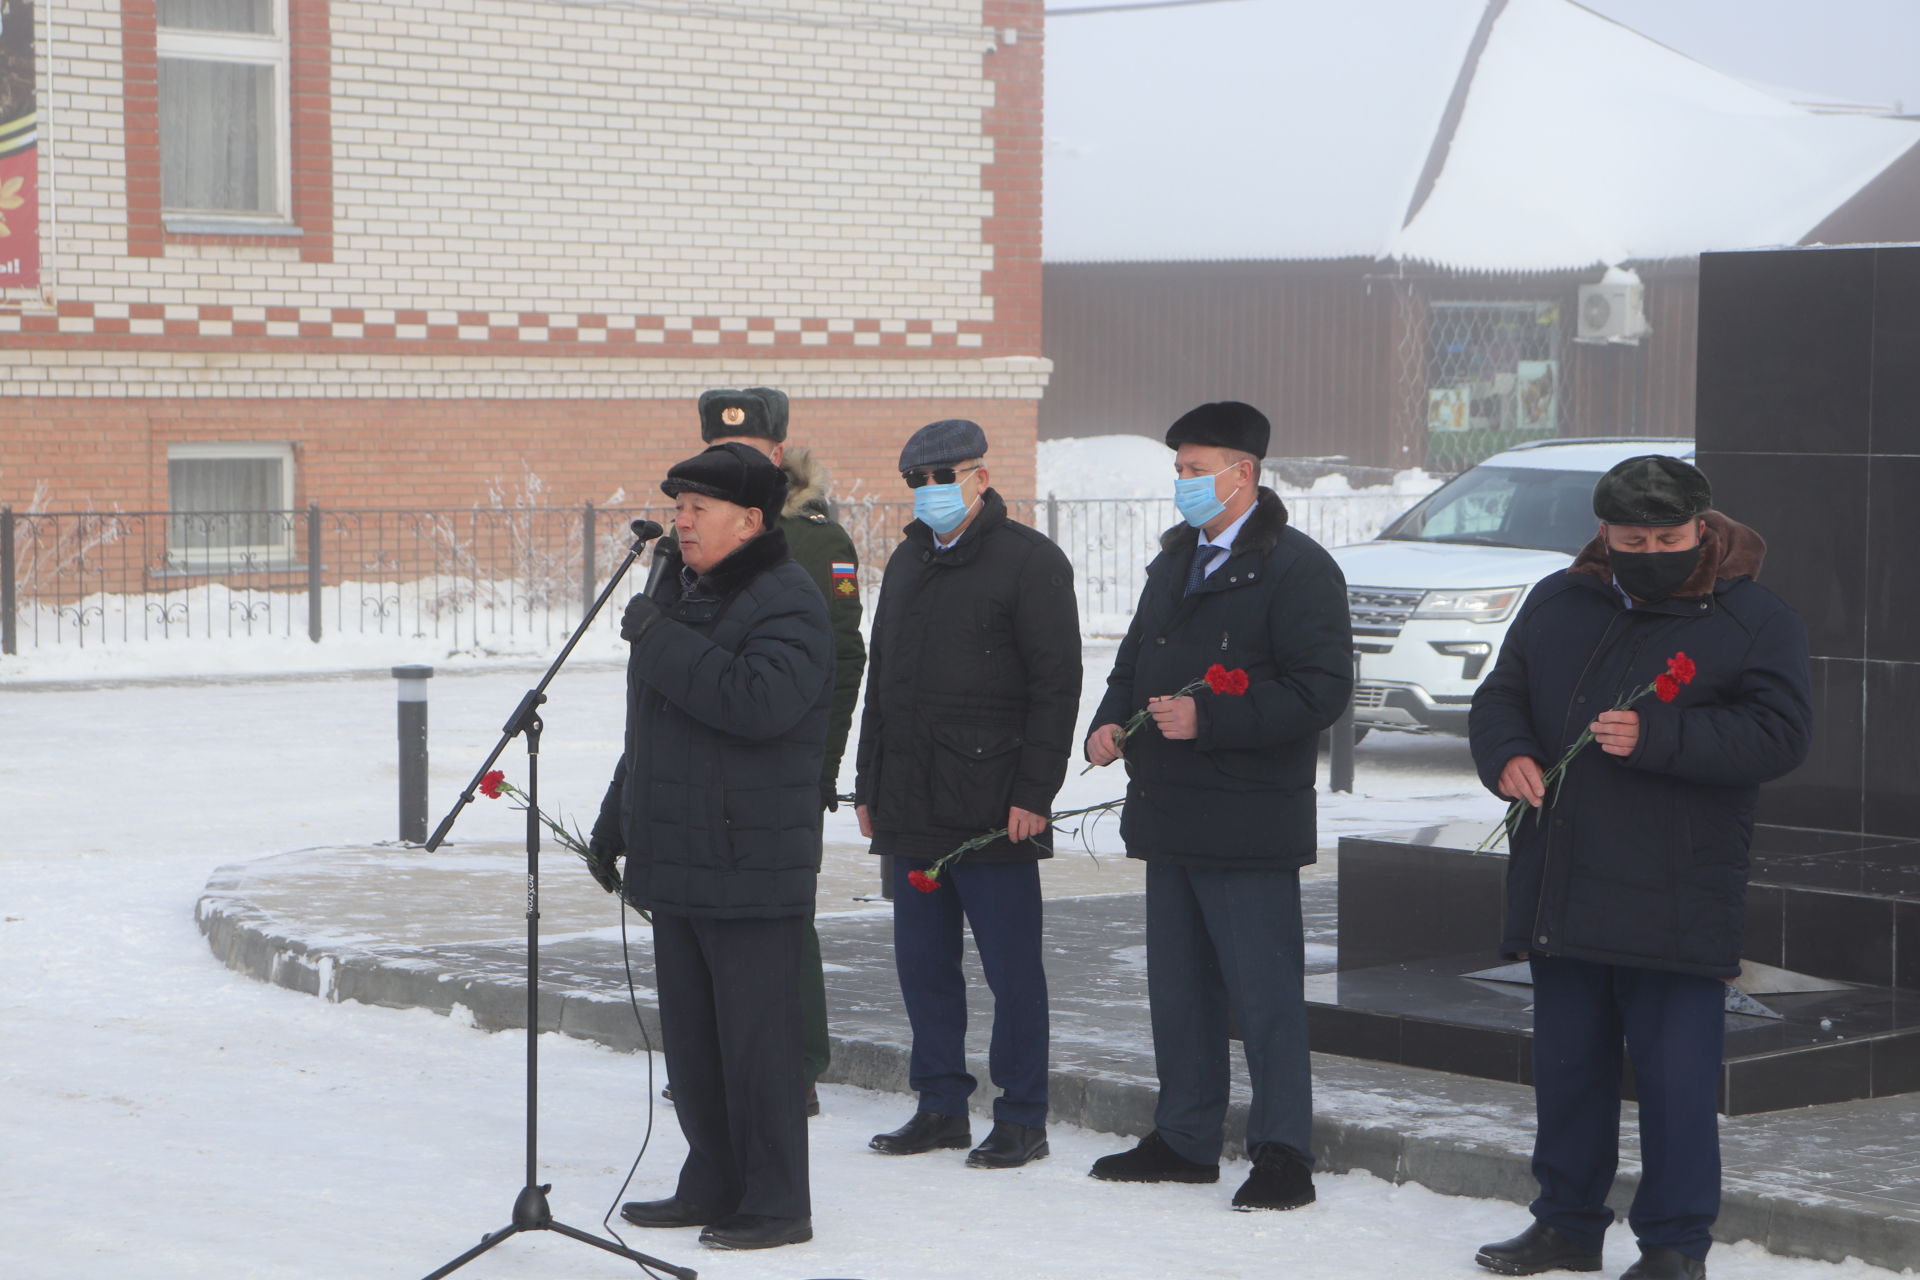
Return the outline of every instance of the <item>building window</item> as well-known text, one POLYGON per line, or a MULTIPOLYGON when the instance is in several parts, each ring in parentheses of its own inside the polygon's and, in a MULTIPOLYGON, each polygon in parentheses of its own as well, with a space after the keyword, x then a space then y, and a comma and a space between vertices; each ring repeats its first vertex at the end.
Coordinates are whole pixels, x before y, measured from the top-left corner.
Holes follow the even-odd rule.
POLYGON ((283 566, 292 563, 294 482, 292 446, 284 444, 182 444, 169 447, 169 561, 175 568, 201 571, 283 566))
POLYGON ((158 99, 161 203, 168 216, 286 222, 290 215, 290 46, 286 0, 157 0, 158 99))

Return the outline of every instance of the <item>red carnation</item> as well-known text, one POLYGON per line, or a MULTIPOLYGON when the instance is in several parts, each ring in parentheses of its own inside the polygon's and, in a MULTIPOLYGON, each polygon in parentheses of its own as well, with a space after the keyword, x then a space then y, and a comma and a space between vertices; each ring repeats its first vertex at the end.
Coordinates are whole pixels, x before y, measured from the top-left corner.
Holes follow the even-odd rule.
POLYGON ((1674 680, 1683 685, 1691 682, 1696 673, 1696 664, 1682 650, 1667 660, 1667 670, 1674 680))
POLYGON ((1655 677, 1654 687, 1656 695, 1662 702, 1670 703, 1676 699, 1680 692, 1682 681, 1674 675, 1667 673, 1662 673, 1655 677))
POLYGON ((505 777, 504 770, 494 770, 485 774, 481 780, 480 785, 481 792, 489 798, 500 798, 505 777))
POLYGON ((941 886, 941 882, 937 879, 920 870, 916 869, 908 873, 909 883, 916 889, 924 893, 936 892, 941 886))
POLYGON ((1244 695, 1249 687, 1249 678, 1244 670, 1239 668, 1229 670, 1220 664, 1213 664, 1206 671, 1204 677, 1206 684, 1215 695, 1244 695))

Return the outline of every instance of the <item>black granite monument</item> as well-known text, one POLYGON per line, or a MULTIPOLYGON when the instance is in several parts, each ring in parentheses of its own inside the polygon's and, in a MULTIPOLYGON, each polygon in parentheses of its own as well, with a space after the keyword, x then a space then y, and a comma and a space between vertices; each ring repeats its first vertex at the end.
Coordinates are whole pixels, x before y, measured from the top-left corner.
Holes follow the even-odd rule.
MULTIPOLYGON (((1908 559, 1920 553, 1920 245, 1832 249, 1804 248, 1704 255, 1701 265, 1697 461, 1715 485, 1715 506, 1759 530, 1770 544, 1762 580, 1797 607, 1808 623, 1813 658, 1816 740, 1807 764, 1762 791, 1744 953, 1749 962, 1787 971, 1762 998, 1778 1019, 1730 1013, 1721 1107, 1730 1115, 1920 1090, 1920 745, 1920 581, 1908 559)), ((1340 843, 1340 970, 1308 980, 1315 1049, 1525 1083, 1530 1078, 1530 987, 1466 976, 1495 965, 1505 857, 1473 852, 1486 831, 1452 826, 1340 843)))

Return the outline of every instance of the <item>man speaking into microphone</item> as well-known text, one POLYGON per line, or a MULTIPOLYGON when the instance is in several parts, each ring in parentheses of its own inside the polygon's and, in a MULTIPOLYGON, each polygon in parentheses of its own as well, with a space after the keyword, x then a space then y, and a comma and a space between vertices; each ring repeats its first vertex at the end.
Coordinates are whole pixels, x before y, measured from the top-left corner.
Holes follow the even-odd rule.
POLYGON ((667 1066, 688 1151, 673 1196, 623 1205, 624 1220, 643 1227, 702 1227, 701 1242, 720 1249, 765 1248, 811 1240, 800 982, 803 935, 814 906, 821 816, 819 782, 833 688, 834 644, 822 595, 791 555, 777 521, 788 487, 782 471, 752 447, 727 442, 672 467, 661 488, 675 503, 674 528, 682 563, 628 603, 620 630, 630 645, 625 748, 591 834, 595 879, 652 914, 658 1000, 667 1066))

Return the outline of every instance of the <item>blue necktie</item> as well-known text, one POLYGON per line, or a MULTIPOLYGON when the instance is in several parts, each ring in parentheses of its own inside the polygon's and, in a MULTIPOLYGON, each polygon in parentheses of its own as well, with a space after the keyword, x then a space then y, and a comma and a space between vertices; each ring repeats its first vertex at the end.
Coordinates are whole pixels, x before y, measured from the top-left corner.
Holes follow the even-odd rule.
POLYGON ((1202 545, 1196 547, 1187 580, 1184 595, 1190 595, 1199 587, 1206 577, 1215 557, 1216 553, 1225 549, 1214 545, 1202 545))

